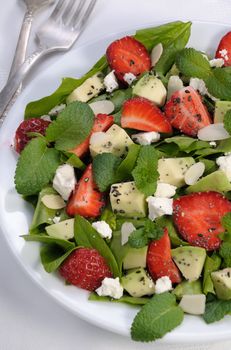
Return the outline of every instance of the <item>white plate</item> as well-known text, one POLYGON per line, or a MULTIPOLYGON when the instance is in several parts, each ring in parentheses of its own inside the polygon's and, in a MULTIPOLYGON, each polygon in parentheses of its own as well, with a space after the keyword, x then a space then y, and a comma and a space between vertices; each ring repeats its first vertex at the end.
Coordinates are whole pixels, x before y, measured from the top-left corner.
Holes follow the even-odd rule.
MULTIPOLYGON (((95 43, 91 43, 74 50, 58 59, 56 63, 33 80, 18 99, 8 116, 0 132, 0 162, 1 166, 0 177, 0 220, 2 232, 8 243, 11 250, 21 264, 34 281, 63 306, 87 321, 103 328, 129 337, 131 323, 138 309, 130 306, 115 303, 91 302, 87 301, 88 293, 73 286, 66 286, 58 275, 46 273, 41 266, 39 256, 39 244, 26 242, 19 235, 27 233, 33 212, 31 206, 21 199, 14 189, 14 174, 17 156, 12 149, 11 145, 15 130, 23 118, 23 111, 28 102, 50 94, 58 87, 61 77, 70 76, 80 76, 88 70, 104 52, 108 44, 113 40, 126 34, 135 32, 130 30, 125 33, 114 34, 95 43)), ((230 328, 231 320, 228 316, 221 321, 208 326, 200 317, 185 316, 183 324, 162 339, 161 343, 199 343, 231 338, 230 328)), ((213 55, 221 36, 230 29, 227 25, 208 23, 193 23, 190 45, 213 55)))

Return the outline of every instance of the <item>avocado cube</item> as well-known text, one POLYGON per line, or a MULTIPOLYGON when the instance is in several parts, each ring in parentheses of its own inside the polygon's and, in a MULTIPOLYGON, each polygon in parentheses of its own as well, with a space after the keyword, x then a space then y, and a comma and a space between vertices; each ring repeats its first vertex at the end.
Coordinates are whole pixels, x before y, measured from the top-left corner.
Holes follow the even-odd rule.
POLYGON ((126 275, 121 278, 121 282, 123 287, 131 296, 136 297, 141 297, 145 295, 150 295, 154 294, 155 290, 155 286, 153 281, 151 278, 143 268, 141 268, 133 270, 126 275))
POLYGON ((143 97, 153 102, 158 106, 163 106, 165 102, 167 94, 167 93, 166 89, 161 80, 156 77, 156 76, 148 74, 146 74, 140 79, 138 81, 133 88, 133 94, 138 96, 143 97))
POLYGON ((211 273, 211 277, 213 282, 216 294, 219 299, 226 300, 230 300, 231 298, 231 268, 225 268, 225 269, 214 272, 211 273))
POLYGON ((183 157, 181 158, 163 158, 158 160, 158 170, 160 177, 160 181, 166 183, 179 187, 184 186, 185 184, 184 176, 189 167, 193 165, 196 161, 191 157, 183 157))
POLYGON ((72 239, 74 236, 74 219, 68 219, 55 224, 53 224, 45 227, 45 229, 48 235, 53 237, 67 240, 72 239))
POLYGON ((123 260, 123 268, 126 270, 142 267, 145 268, 146 266, 146 260, 148 247, 146 245, 145 247, 139 248, 129 248, 129 249, 123 260))
POLYGON ((222 123, 224 119, 224 115, 225 115, 227 111, 231 109, 231 101, 219 101, 219 100, 215 102, 215 108, 214 119, 214 123, 222 123))
POLYGON ((231 184, 225 173, 221 170, 218 170, 204 177, 199 180, 193 185, 189 186, 186 190, 187 193, 197 192, 212 191, 223 192, 230 191, 231 189, 231 184))

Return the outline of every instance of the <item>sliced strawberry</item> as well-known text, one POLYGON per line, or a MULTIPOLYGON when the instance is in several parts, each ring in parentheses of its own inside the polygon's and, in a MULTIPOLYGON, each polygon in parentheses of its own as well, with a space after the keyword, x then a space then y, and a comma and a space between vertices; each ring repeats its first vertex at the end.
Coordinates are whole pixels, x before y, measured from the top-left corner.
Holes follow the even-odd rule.
POLYGON ((148 247, 147 260, 147 266, 150 274, 154 280, 154 281, 164 276, 168 276, 171 279, 172 283, 181 283, 181 278, 180 273, 177 267, 174 263, 171 257, 171 246, 167 228, 165 228, 163 236, 158 240, 152 241, 148 247))
POLYGON ((209 251, 218 249, 221 243, 221 241, 217 234, 224 232, 224 228, 222 227, 221 220, 226 213, 231 212, 231 202, 219 193, 212 191, 206 192, 199 192, 183 196, 173 201, 173 220, 181 236, 192 245, 202 247, 209 251))
POLYGON ((116 75, 119 80, 124 81, 123 78, 126 73, 131 73, 137 76, 146 71, 149 71, 151 68, 151 60, 147 50, 144 45, 132 37, 131 36, 127 36, 122 38, 111 43, 107 49, 106 54, 108 62, 112 70, 115 70, 116 75))
MULTIPOLYGON (((96 132, 105 131, 113 124, 114 120, 113 116, 110 116, 106 114, 100 114, 96 115, 91 133, 96 132)), ((70 152, 75 154, 79 157, 81 157, 87 153, 89 149, 89 146, 90 136, 88 136, 86 140, 85 140, 80 144, 70 151, 70 152)))
POLYGON ((32 119, 25 120, 20 124, 16 131, 15 136, 14 147, 16 151, 16 152, 21 153, 21 152, 25 147, 32 137, 27 135, 30 132, 34 132, 39 133, 43 135, 45 135, 46 128, 49 126, 50 122, 39 118, 30 118, 32 119))
POLYGON ((173 130, 169 122, 159 108, 152 102, 144 98, 140 97, 135 97, 128 100, 123 104, 121 116, 121 124, 123 128, 129 128, 138 130, 143 131, 155 131, 163 133, 169 133, 173 130))
POLYGON ((218 58, 222 58, 224 61, 224 65, 227 66, 231 66, 231 32, 229 32, 224 36, 223 36, 218 46, 215 57, 218 58))
POLYGON ((64 277, 66 281, 81 288, 86 290, 93 291, 97 288, 100 287, 101 283, 105 277, 112 277, 112 274, 108 266, 106 261, 99 253, 96 249, 88 248, 80 248, 73 251, 63 263, 59 269, 59 272, 63 278, 64 277))
POLYGON ((73 216, 78 214, 84 217, 96 217, 100 215, 103 208, 105 206, 104 195, 98 191, 95 184, 93 180, 92 164, 89 164, 84 173, 79 181, 76 185, 74 191, 68 201, 66 210, 68 215, 73 216))
POLYGON ((175 92, 165 106, 165 114, 167 118, 171 124, 174 128, 178 129, 185 134, 192 136, 196 136, 199 130, 200 129, 212 123, 211 121, 209 113, 206 107, 202 102, 201 95, 191 87, 189 86, 175 92))

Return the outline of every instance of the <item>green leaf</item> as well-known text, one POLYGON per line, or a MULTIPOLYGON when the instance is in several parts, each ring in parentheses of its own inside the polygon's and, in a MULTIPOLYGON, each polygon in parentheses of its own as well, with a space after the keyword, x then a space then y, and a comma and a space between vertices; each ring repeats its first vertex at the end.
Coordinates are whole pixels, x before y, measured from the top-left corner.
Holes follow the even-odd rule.
POLYGON ((88 137, 93 126, 94 116, 93 112, 89 106, 85 103, 77 101, 70 104, 58 115, 57 119, 50 124, 46 130, 46 137, 49 142, 55 142, 55 147, 59 150, 64 150, 68 151, 81 143, 88 137))
POLYGON ((107 244, 104 240, 92 226, 87 220, 82 217, 78 215, 78 216, 75 217, 74 230, 76 244, 79 246, 85 247, 92 248, 96 249, 105 259, 110 267, 114 277, 120 277, 120 274, 118 266, 115 258, 111 250, 107 244))
POLYGON ((144 45, 148 50, 150 50, 156 45, 161 42, 165 47, 178 38, 181 33, 188 30, 191 26, 191 22, 187 22, 175 21, 176 22, 172 22, 158 26, 139 30, 136 33, 134 37, 144 45))
POLYGON ((203 158, 198 159, 205 165, 205 170, 204 175, 207 175, 211 173, 216 171, 217 170, 217 166, 215 161, 203 158))
POLYGON ((121 232, 119 231, 113 231, 113 235, 110 244, 110 248, 117 262, 120 274, 121 277, 122 275, 122 269, 123 261, 128 252, 130 248, 128 244, 126 244, 122 246, 121 243, 121 232))
MULTIPOLYGON (((224 215, 221 220, 222 226, 227 230, 230 235, 230 240, 231 238, 231 213, 228 213, 224 215)), ((226 237, 222 237, 222 240, 227 241, 226 237)))
POLYGON ((117 169, 121 162, 120 158, 111 153, 101 153, 103 154, 98 154, 93 160, 93 173, 94 179, 100 191, 103 192, 107 190, 110 185, 118 181, 115 175, 117 169))
POLYGON ((151 146, 142 146, 137 160, 137 164, 132 173, 137 188, 147 196, 154 194, 156 190, 157 185, 157 181, 159 177, 159 174, 157 170, 158 162, 158 155, 156 149, 151 146))
POLYGON ((116 175, 115 175, 118 180, 116 181, 121 181, 133 179, 131 174, 133 169, 134 169, 139 152, 141 147, 139 145, 133 144, 129 146, 129 149, 127 155, 123 161, 121 162, 116 171, 116 175))
POLYGON ((102 221, 106 221, 104 222, 108 223, 112 230, 116 230, 116 216, 112 211, 111 209, 107 208, 105 208, 102 213, 100 219, 102 221))
POLYGON ((108 66, 106 56, 102 56, 96 63, 84 76, 79 79, 69 78, 64 78, 61 84, 57 90, 52 94, 39 100, 31 102, 26 106, 25 115, 25 119, 27 119, 41 116, 48 113, 52 108, 61 103, 65 102, 67 96, 74 90, 78 87, 87 79, 95 74, 100 71, 104 71, 108 66))
POLYGON ((66 156, 69 157, 69 158, 65 160, 65 163, 69 164, 76 168, 81 170, 85 170, 86 166, 83 162, 77 155, 69 153, 70 152, 65 152, 66 156))
POLYGON ((229 110, 225 113, 223 123, 224 121, 224 126, 228 133, 231 135, 231 110, 229 110))
POLYGON ((186 153, 190 153, 190 152, 210 147, 209 143, 205 141, 196 140, 190 137, 184 136, 176 136, 174 137, 168 138, 164 140, 167 143, 174 143, 178 146, 180 150, 185 152, 186 153))
POLYGON ((212 69, 212 74, 207 77, 205 77, 205 81, 207 89, 208 89, 209 93, 217 98, 230 101, 231 97, 231 76, 227 71, 222 68, 214 68, 216 69, 212 69))
POLYGON ((110 100, 114 105, 115 109, 113 113, 113 114, 118 112, 121 108, 124 102, 132 97, 132 88, 126 88, 128 89, 118 90, 114 91, 110 96, 110 100))
POLYGON ((177 67, 183 75, 190 77, 196 77, 204 80, 205 79, 211 75, 212 70, 208 61, 200 52, 192 48, 185 48, 177 55, 176 62, 177 67))
POLYGON ((220 247, 219 252, 220 256, 222 257, 224 261, 223 262, 223 267, 231 267, 231 242, 223 242, 220 247))
POLYGON ((211 277, 211 272, 213 272, 219 270, 221 263, 221 259, 214 251, 213 253, 211 256, 211 257, 207 255, 203 271, 203 293, 207 295, 208 293, 212 293, 215 294, 213 284, 211 277))
POLYGON ((50 273, 53 272, 59 268, 59 267, 66 258, 77 248, 75 247, 66 251, 61 247, 59 245, 55 244, 51 243, 53 244, 48 244, 41 247, 40 251, 40 255, 41 261, 46 272, 50 273))
POLYGON ((172 330, 182 323, 184 314, 181 308, 177 305, 176 301, 175 296, 169 293, 164 293, 160 294, 154 295, 152 299, 145 305, 141 309, 136 316, 132 324, 131 331, 131 335, 133 340, 146 342, 155 340, 161 338, 168 332, 172 330))
POLYGON ((52 244, 56 244, 61 247, 65 250, 67 251, 75 247, 75 245, 74 243, 67 240, 56 238, 49 236, 45 234, 33 235, 29 234, 31 235, 22 235, 21 237, 28 241, 38 242, 52 244))
POLYGON ((115 299, 110 297, 104 296, 100 296, 96 293, 92 292, 93 293, 90 293, 88 300, 93 301, 105 302, 109 302, 126 303, 132 305, 145 305, 150 299, 146 297, 133 297, 126 295, 123 296, 119 299, 115 299))
POLYGON ((203 316, 204 319, 206 323, 210 324, 211 323, 221 320, 223 317, 231 312, 231 300, 215 300, 206 304, 205 312, 203 316))
POLYGON ((149 243, 150 240, 158 240, 162 237, 164 232, 162 227, 149 219, 145 222, 145 223, 143 227, 138 228, 138 229, 131 233, 128 240, 129 245, 134 248, 141 248, 145 246, 149 243))
POLYGON ((173 222, 171 218, 166 216, 163 216, 156 219, 156 224, 163 228, 167 228, 171 243, 174 247, 183 246, 189 245, 189 243, 185 241, 182 240, 179 236, 174 226, 173 222))
POLYGON ((20 194, 25 195, 32 195, 37 193, 41 191, 53 178, 56 170, 60 163, 59 156, 59 152, 52 148, 48 148, 44 139, 39 137, 31 140, 22 152, 20 157, 18 161, 15 176, 15 183, 16 189, 20 194))

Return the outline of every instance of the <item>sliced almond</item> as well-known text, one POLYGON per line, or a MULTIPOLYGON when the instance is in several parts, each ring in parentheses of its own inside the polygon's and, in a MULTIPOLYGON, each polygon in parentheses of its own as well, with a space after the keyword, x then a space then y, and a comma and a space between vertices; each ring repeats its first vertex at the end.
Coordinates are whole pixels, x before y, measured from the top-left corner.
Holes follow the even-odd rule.
POLYGON ((194 164, 186 171, 184 178, 186 184, 188 185, 192 185, 196 183, 203 174, 205 170, 205 166, 204 163, 200 162, 198 162, 194 164))
POLYGON ((65 207, 66 205, 63 199, 60 195, 51 194, 49 195, 44 195, 41 200, 42 202, 47 208, 52 209, 61 209, 65 207))
POLYGON ((205 141, 214 141, 223 140, 229 138, 230 136, 229 134, 224 127, 224 124, 222 123, 218 123, 214 124, 211 124, 199 130, 197 135, 198 139, 205 141))
POLYGON ((167 90, 167 100, 169 100, 174 92, 175 92, 182 89, 184 87, 183 82, 177 75, 174 75, 169 78, 167 90))
POLYGON ((90 103, 89 105, 91 108, 94 114, 96 115, 100 113, 105 114, 111 114, 114 110, 114 105, 111 101, 105 100, 101 100, 103 101, 98 101, 90 103))
POLYGON ((128 241, 128 239, 132 232, 136 230, 135 226, 130 222, 125 222, 122 224, 121 231, 121 245, 123 245, 127 243, 128 241))
POLYGON ((151 52, 151 62, 153 68, 156 65, 160 58, 163 52, 163 45, 160 43, 153 47, 153 48, 151 52))

